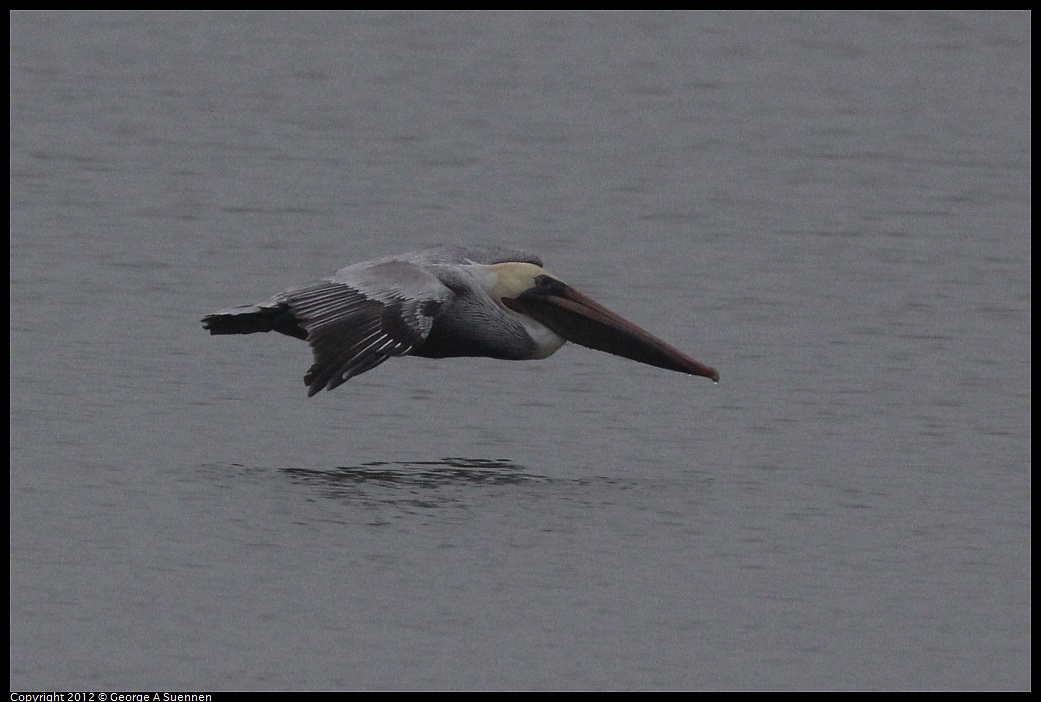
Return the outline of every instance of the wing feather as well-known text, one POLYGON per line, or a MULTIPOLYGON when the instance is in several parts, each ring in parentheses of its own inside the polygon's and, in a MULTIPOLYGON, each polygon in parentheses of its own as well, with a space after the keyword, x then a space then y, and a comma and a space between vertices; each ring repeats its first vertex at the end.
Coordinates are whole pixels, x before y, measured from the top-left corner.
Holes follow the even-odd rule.
POLYGON ((361 264, 340 270, 333 277, 282 293, 282 299, 306 333, 306 339, 312 347, 314 362, 304 378, 310 397, 323 389, 332 390, 353 377, 374 368, 391 357, 407 354, 428 335, 434 319, 450 304, 454 294, 433 275, 417 265, 399 260, 361 264))

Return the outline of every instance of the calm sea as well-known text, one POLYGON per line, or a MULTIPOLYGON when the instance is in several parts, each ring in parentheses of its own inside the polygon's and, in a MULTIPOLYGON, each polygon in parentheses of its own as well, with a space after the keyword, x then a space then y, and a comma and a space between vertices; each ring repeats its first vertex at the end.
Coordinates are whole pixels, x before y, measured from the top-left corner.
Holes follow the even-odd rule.
POLYGON ((1027 13, 15 13, 10 15, 10 451, 11 689, 1030 689, 1031 679, 1031 14, 1027 13), (396 359, 330 393, 306 399, 307 345, 282 336, 209 337, 198 322, 204 314, 319 278, 346 264, 439 242, 507 244, 534 251, 574 286, 722 372, 718 385, 572 346, 543 362, 396 359))

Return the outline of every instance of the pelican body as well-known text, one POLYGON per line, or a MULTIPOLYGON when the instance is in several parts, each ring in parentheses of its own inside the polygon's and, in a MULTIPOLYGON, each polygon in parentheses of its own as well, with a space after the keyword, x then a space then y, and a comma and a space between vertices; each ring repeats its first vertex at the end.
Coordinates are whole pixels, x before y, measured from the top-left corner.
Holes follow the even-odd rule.
POLYGON ((310 398, 322 389, 331 390, 393 357, 408 355, 433 358, 480 356, 511 361, 547 358, 568 341, 658 367, 719 381, 718 371, 691 358, 574 289, 543 268, 541 259, 533 254, 491 246, 438 246, 351 265, 320 281, 284 291, 260 303, 227 309, 203 317, 202 324, 212 334, 246 334, 274 331, 309 342, 315 360, 304 379, 310 398))

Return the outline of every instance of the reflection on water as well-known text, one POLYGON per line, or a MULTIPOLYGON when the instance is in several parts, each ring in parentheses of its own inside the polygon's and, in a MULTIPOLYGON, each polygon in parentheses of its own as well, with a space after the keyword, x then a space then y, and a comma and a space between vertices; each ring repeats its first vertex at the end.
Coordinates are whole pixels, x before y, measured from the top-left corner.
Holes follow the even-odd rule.
MULTIPOLYGON (((203 464, 196 474, 208 484, 228 488, 264 485, 263 492, 270 496, 272 479, 282 484, 286 476, 297 489, 293 491, 309 502, 318 498, 377 509, 390 507, 394 510, 414 511, 450 507, 465 507, 481 496, 494 498, 505 494, 537 499, 551 493, 555 498, 575 503, 591 505, 613 500, 618 491, 640 487, 644 490, 669 489, 655 481, 620 479, 614 476, 589 476, 581 478, 562 478, 536 473, 526 466, 504 458, 447 457, 434 460, 400 461, 374 461, 325 469, 321 468, 247 466, 243 464, 203 464)), ((277 493, 286 495, 282 488, 274 488, 277 493)), ((196 478, 185 478, 190 483, 196 478)))
POLYGON ((438 460, 420 461, 376 461, 329 469, 284 468, 279 471, 289 476, 294 484, 312 486, 321 497, 377 506, 395 506, 399 508, 440 508, 460 505, 474 487, 530 485, 547 482, 549 478, 531 473, 523 466, 506 459, 449 457, 438 460))
POLYGON ((325 470, 286 468, 281 470, 299 483, 315 483, 328 486, 355 486, 369 484, 381 484, 391 486, 409 486, 427 488, 464 483, 493 485, 544 482, 547 478, 529 473, 526 468, 507 459, 493 459, 449 457, 438 460, 424 461, 403 461, 391 462, 377 461, 325 470))

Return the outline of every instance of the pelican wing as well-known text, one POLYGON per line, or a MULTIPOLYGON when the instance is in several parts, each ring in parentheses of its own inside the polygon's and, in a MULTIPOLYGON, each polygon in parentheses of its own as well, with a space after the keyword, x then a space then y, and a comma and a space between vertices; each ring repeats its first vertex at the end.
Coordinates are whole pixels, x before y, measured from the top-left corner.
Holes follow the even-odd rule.
POLYGON ((407 354, 429 334, 433 321, 450 303, 455 294, 431 273, 407 261, 391 260, 356 265, 342 269, 330 278, 282 293, 280 302, 289 308, 313 350, 314 362, 304 378, 310 397, 323 389, 332 390, 358 374, 371 370, 391 357, 407 354))
POLYGON ((385 260, 397 259, 410 261, 424 266, 457 265, 469 263, 490 264, 509 262, 524 262, 542 266, 542 259, 537 255, 529 252, 492 245, 475 245, 469 246, 437 245, 409 253, 403 256, 391 257, 385 260))

